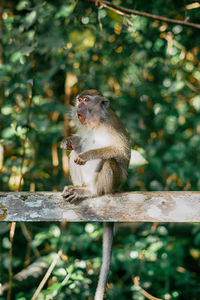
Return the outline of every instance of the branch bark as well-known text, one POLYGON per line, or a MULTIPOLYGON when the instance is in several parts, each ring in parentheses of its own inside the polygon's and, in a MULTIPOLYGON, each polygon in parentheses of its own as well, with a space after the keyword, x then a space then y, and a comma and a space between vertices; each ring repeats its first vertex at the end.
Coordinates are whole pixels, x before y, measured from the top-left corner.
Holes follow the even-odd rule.
POLYGON ((180 20, 172 19, 165 17, 148 13, 144 12, 141 12, 133 9, 129 9, 121 6, 116 5, 108 1, 104 0, 83 0, 86 2, 91 2, 102 7, 105 7, 113 10, 117 12, 118 13, 125 15, 137 15, 156 20, 163 22, 171 23, 173 24, 177 24, 181 25, 198 29, 200 29, 200 24, 192 23, 185 20, 180 20))
POLYGON ((67 202, 62 198, 61 193, 53 192, 8 192, 0 192, 0 221, 48 221, 95 222, 183 222, 200 222, 200 192, 173 192, 137 192, 121 193, 90 198, 72 203, 67 202))

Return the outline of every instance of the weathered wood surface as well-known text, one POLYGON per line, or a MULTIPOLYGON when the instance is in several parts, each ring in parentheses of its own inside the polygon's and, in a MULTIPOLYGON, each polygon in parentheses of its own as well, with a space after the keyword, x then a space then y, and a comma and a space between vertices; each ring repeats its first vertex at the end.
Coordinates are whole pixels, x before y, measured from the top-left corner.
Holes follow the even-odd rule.
POLYGON ((0 192, 0 221, 61 221, 63 220, 77 222, 95 221, 132 222, 200 222, 200 192, 136 192, 122 193, 87 199, 73 204, 68 203, 61 198, 61 193, 49 192, 37 192, 33 193, 29 192, 0 192))

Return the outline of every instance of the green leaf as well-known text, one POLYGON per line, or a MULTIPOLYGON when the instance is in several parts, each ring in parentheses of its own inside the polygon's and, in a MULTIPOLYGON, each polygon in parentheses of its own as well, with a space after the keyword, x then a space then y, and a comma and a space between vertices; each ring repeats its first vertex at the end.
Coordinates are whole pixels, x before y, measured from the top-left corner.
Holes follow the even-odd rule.
POLYGON ((26 15, 24 25, 26 29, 28 29, 36 22, 37 16, 37 12, 35 11, 33 11, 31 12, 26 15))
POLYGON ((63 5, 56 14, 55 17, 55 18, 59 19, 57 18, 65 18, 69 17, 72 13, 76 5, 76 2, 74 1, 75 2, 70 5, 63 5))
POLYGON ((16 8, 18 11, 24 10, 30 7, 30 2, 25 0, 20 1, 17 5, 16 8))
POLYGON ((116 21, 116 22, 121 24, 122 22, 122 18, 119 14, 114 11, 110 9, 108 9, 107 14, 112 20, 116 21))
POLYGON ((73 30, 73 31, 69 33, 69 39, 72 44, 77 51, 85 51, 89 48, 92 48, 94 45, 95 41, 95 37, 91 30, 88 29, 81 32, 77 30, 73 30))

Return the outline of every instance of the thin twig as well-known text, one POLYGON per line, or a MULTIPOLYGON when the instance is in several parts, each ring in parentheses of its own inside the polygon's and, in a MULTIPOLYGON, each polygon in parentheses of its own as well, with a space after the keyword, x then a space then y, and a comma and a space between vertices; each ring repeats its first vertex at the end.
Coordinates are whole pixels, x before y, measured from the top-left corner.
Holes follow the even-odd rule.
POLYGON ((99 4, 107 8, 115 10, 118 14, 120 12, 121 14, 128 15, 137 15, 156 20, 163 22, 171 23, 191 27, 198 29, 200 29, 200 24, 195 23, 187 22, 187 20, 180 20, 172 19, 165 17, 148 13, 122 7, 114 4, 108 1, 104 0, 83 0, 86 2, 91 2, 97 4, 99 4))
MULTIPOLYGON (((12 265, 12 261, 13 255, 12 257, 13 251, 13 242, 16 224, 16 222, 12 222, 11 224, 10 233, 10 241, 9 258, 9 287, 7 296, 7 300, 10 300, 11 298, 12 290, 13 276, 12 265)), ((23 174, 23 169, 25 158, 26 153, 25 152, 26 149, 25 149, 27 138, 27 136, 25 136, 22 147, 23 149, 21 166, 20 167, 20 179, 17 191, 20 191, 22 186, 23 174)), ((27 101, 28 101, 28 105, 27 120, 27 127, 29 123, 30 114, 30 111, 32 99, 32 91, 29 90, 29 97, 27 101)))
MULTIPOLYGON (((69 272, 65 277, 63 281, 61 283, 62 288, 67 282, 69 279, 71 275, 71 272, 69 272)), ((51 294, 50 294, 46 296, 46 300, 52 300, 53 298, 52 299, 53 295, 51 294)))
MULTIPOLYGON (((18 191, 20 191, 22 187, 23 173, 24 162, 26 157, 26 144, 28 139, 26 134, 22 144, 22 159, 20 169, 20 179, 18 189, 18 191)), ((32 101, 32 90, 29 86, 28 92, 29 96, 28 94, 27 104, 28 102, 28 107, 26 119, 26 126, 30 127, 29 126, 30 120, 30 116, 32 101)))
POLYGON ((60 249, 55 257, 52 262, 50 266, 45 275, 40 283, 33 296, 31 299, 31 300, 35 300, 44 286, 51 274, 54 268, 55 267, 58 260, 62 254, 62 249, 60 249))
MULTIPOLYGON (((24 235, 28 242, 27 249, 26 257, 25 260, 24 265, 26 266, 30 263, 30 259, 31 249, 32 239, 31 235, 28 230, 27 227, 24 222, 21 222, 20 225, 22 231, 24 235)), ((40 254, 36 247, 32 247, 34 253, 37 258, 40 257, 40 254)))
POLYGON ((142 288, 140 286, 139 281, 139 277, 137 276, 135 277, 134 278, 134 282, 135 286, 139 287, 140 289, 140 291, 147 299, 152 300, 162 300, 161 298, 157 298, 153 296, 147 292, 142 288))
POLYGON ((13 275, 12 269, 13 249, 13 244, 14 236, 15 232, 16 222, 12 222, 11 224, 10 231, 10 240, 9 257, 9 285, 7 297, 7 300, 10 300, 11 298, 12 291, 13 275))
MULTIPOLYGON (((3 19, 2 21, 3 17, 2 19, 3 12, 3 8, 4 7, 0 6, 0 35, 3 36, 3 29, 2 31, 3 25, 3 19)), ((0 45, 0 64, 3 64, 3 47, 1 42, 0 45)))
POLYGON ((103 28, 101 19, 99 11, 98 12, 98 17, 99 27, 101 31, 103 28))
POLYGON ((64 279, 61 284, 63 286, 66 284, 69 279, 71 275, 71 272, 69 272, 64 279))
MULTIPOLYGON (((3 10, 4 8, 2 3, 0 6, 0 36, 3 36, 3 10)), ((0 84, 0 106, 1 108, 5 97, 4 96, 4 88, 3 90, 4 84, 4 80, 2 80, 0 84)), ((0 65, 3 64, 3 44, 1 39, 0 46, 0 65)))

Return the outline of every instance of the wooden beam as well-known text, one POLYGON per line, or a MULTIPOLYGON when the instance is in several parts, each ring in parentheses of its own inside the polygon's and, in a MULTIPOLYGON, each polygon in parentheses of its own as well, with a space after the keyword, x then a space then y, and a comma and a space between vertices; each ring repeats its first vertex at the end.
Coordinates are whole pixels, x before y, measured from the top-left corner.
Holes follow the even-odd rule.
POLYGON ((86 199, 72 204, 68 203, 61 198, 61 193, 49 192, 0 192, 0 221, 62 221, 64 220, 74 222, 91 222, 95 221, 106 222, 178 222, 200 222, 200 192, 137 192, 121 193, 86 199))

